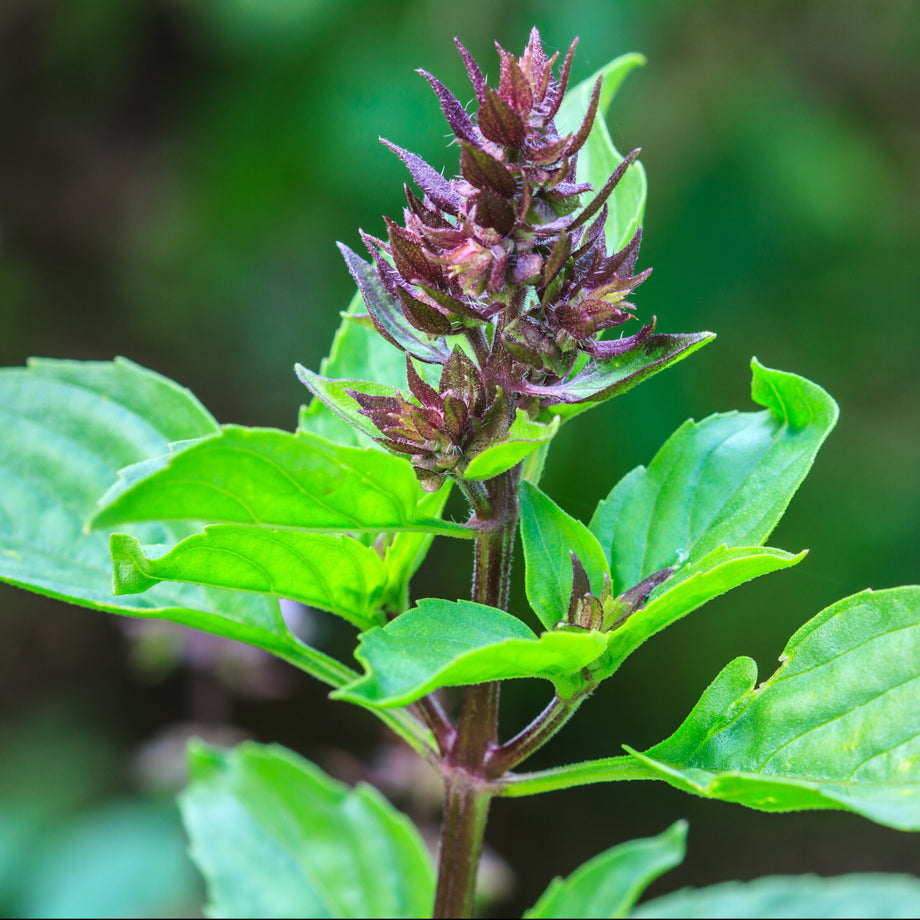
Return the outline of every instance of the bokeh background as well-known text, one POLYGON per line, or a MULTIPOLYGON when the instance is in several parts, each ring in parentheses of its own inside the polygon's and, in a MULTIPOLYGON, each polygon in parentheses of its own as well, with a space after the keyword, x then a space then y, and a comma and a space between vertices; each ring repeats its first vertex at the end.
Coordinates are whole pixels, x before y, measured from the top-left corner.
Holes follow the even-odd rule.
MULTIPOLYGON (((380 234, 382 213, 398 214, 404 172, 376 139, 381 134, 451 171, 455 160, 436 101, 414 68, 432 70, 465 101, 472 97, 450 38, 458 34, 492 75, 498 71, 493 39, 519 53, 534 23, 552 50, 582 36, 573 77, 581 79, 621 52, 641 50, 650 62, 627 79, 608 122, 620 150, 642 145, 650 186, 641 264, 656 270, 636 295, 641 317, 657 314, 662 331, 715 330, 719 340, 686 362, 564 428, 543 485, 568 511, 585 519, 617 478, 650 456, 680 421, 731 408, 750 408, 748 359, 810 376, 839 399, 841 420, 771 542, 787 549, 813 548, 804 564, 735 591, 650 642, 584 708, 534 765, 616 753, 621 741, 642 748, 668 735, 729 658, 749 653, 768 676, 789 634, 828 603, 861 589, 917 582, 920 554, 920 6, 915 0, 565 0, 505 0, 1 0, 0 5, 0 364, 19 365, 30 355, 102 359, 123 354, 188 385, 222 421, 293 428, 304 393, 291 371, 296 360, 316 368, 352 292, 334 241, 359 247, 358 227, 380 234)), ((169 794, 181 782, 183 738, 280 740, 346 779, 371 778, 423 823, 437 819, 429 785, 365 714, 325 701, 323 689, 299 674, 210 641, 146 629, 0 586, 0 912, 23 915, 181 914, 200 904, 200 886, 184 859, 169 794)), ((616 841, 659 832, 680 816, 692 822, 687 862, 652 890, 783 872, 920 871, 920 840, 842 814, 768 816, 690 798, 658 785, 630 783, 495 804, 488 834, 493 916, 519 915, 551 879, 616 841)), ((441 540, 417 580, 416 595, 464 596, 470 562, 441 540)), ((546 686, 520 682, 505 695, 504 725, 513 730, 544 705, 546 686)), ((323 618, 304 624, 328 648, 344 648, 345 638, 323 618)))

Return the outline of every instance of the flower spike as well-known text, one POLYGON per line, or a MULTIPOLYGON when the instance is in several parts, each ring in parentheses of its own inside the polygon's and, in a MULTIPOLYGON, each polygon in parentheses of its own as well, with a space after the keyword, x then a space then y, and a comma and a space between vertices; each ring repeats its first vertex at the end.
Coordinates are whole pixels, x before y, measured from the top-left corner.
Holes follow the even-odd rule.
MULTIPOLYGON (((536 28, 520 58, 497 45, 500 62, 498 86, 490 86, 465 46, 456 41, 480 105, 472 117, 438 78, 420 71, 433 89, 459 147, 459 175, 448 179, 417 155, 387 140, 382 142, 405 163, 419 192, 407 188, 402 223, 386 217, 386 240, 363 236, 374 264, 363 262, 348 247, 341 247, 377 331, 406 354, 409 394, 384 397, 355 394, 361 411, 379 429, 383 446, 410 458, 424 488, 435 488, 448 476, 460 476, 471 457, 504 435, 519 408, 533 415, 554 404, 578 401, 583 384, 601 365, 654 343, 654 320, 629 337, 599 338, 606 331, 634 319, 635 306, 627 299, 649 272, 634 273, 641 233, 617 252, 607 253, 605 231, 609 197, 640 151, 630 152, 600 190, 578 180, 575 163, 598 114, 601 80, 594 85, 584 119, 574 134, 560 134, 554 122, 566 88, 577 40, 568 50, 557 79, 553 71, 558 55, 547 56, 536 28), (437 389, 417 373, 415 360, 442 366, 437 389)), ((582 593, 569 614, 580 622, 597 622, 597 603, 582 593)))

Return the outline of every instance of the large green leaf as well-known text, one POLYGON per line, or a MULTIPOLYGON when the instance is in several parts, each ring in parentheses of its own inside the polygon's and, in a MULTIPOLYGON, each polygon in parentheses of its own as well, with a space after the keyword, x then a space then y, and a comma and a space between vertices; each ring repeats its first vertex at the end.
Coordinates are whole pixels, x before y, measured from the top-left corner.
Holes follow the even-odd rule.
POLYGON ((586 409, 592 404, 622 394, 649 377, 685 358, 716 337, 712 332, 684 334, 652 334, 639 346, 618 357, 594 360, 571 380, 551 385, 526 384, 521 388, 528 394, 561 400, 546 410, 550 415, 562 415, 565 419, 586 409))
MULTIPOLYGON (((603 77, 597 116, 587 140, 578 155, 577 181, 591 183, 596 192, 601 189, 624 158, 614 147, 605 121, 611 102, 626 76, 636 67, 645 63, 645 59, 641 54, 632 53, 618 57, 567 93, 560 108, 556 121, 561 133, 578 131, 587 112, 593 87, 599 77, 603 77)), ((641 162, 635 162, 626 172, 608 200, 608 214, 605 229, 608 250, 615 251, 625 246, 642 224, 647 190, 646 174, 641 162)))
MULTIPOLYGON (((384 597, 383 604, 387 610, 404 611, 409 605, 409 582, 425 558, 433 540, 434 534, 406 531, 402 531, 391 535, 390 541, 384 552, 384 566, 387 573, 387 586, 384 597)), ((430 518, 441 518, 446 503, 451 491, 452 482, 448 480, 437 492, 425 494, 418 504, 418 514, 430 518)))
POLYGON ((111 540, 115 594, 120 595, 141 593, 162 581, 175 581, 268 594, 293 600, 340 615, 362 629, 384 624, 385 620, 380 606, 387 583, 387 572, 379 553, 350 537, 276 530, 238 525, 219 524, 207 527, 203 533, 191 535, 174 547, 144 547, 135 538, 122 534, 113 534, 111 540))
POLYGON ((332 697, 371 706, 388 707, 405 706, 439 687, 464 685, 523 677, 540 677, 554 682, 560 695, 566 696, 576 674, 603 651, 607 638, 600 632, 558 630, 537 636, 519 619, 498 609, 467 601, 454 602, 427 598, 383 628, 364 633, 355 655, 367 669, 364 676, 335 693, 332 697))
MULTIPOLYGON (((356 292, 343 316, 342 322, 334 337, 329 356, 321 362, 319 376, 324 378, 369 379, 379 384, 401 388, 405 391, 407 387, 405 359, 404 353, 392 345, 377 332, 365 311, 364 299, 356 292)), ((362 447, 375 445, 370 436, 366 437, 315 397, 309 405, 302 408, 299 421, 299 429, 316 434, 341 444, 362 447)))
POLYGON ((347 532, 413 530, 457 536, 473 536, 461 525, 421 517, 417 512, 421 492, 410 465, 401 459, 379 451, 341 446, 309 433, 225 426, 218 434, 176 446, 169 455, 120 471, 120 481, 100 500, 101 507, 90 524, 97 528, 137 521, 164 520, 201 520, 212 523, 236 523, 275 529, 321 532, 347 532))
POLYGON ((434 894, 434 871, 424 843, 413 825, 372 788, 363 784, 351 789, 335 781, 310 762, 281 747, 245 743, 227 752, 198 743, 190 748, 192 781, 179 800, 191 842, 191 855, 205 876, 209 893, 209 915, 223 917, 410 918, 430 916, 434 894))
POLYGON ((688 560, 692 563, 719 546, 751 546, 763 543, 776 525, 811 466, 818 449, 837 421, 837 405, 824 390, 802 377, 766 368, 753 360, 752 399, 766 409, 760 412, 715 414, 699 423, 688 421, 665 443, 648 468, 638 467, 622 479, 598 507, 589 526, 609 556, 616 591, 628 589, 655 571, 688 560))
POLYGON ((643 754, 633 755, 668 783, 700 796, 735 802, 766 811, 829 808, 852 811, 883 824, 906 830, 920 830, 920 734, 916 717, 920 708, 920 587, 905 587, 876 592, 866 591, 832 605, 803 626, 787 643, 780 669, 765 683, 756 687, 756 665, 748 658, 737 658, 722 671, 678 730, 668 739, 643 754))
POLYGON ((547 628, 551 629, 567 615, 573 584, 573 570, 570 552, 574 552, 584 567, 589 577, 593 593, 600 597, 604 584, 604 578, 609 572, 603 550, 589 530, 579 521, 567 514, 536 486, 529 482, 523 482, 520 491, 520 524, 525 563, 525 587, 529 603, 547 628))
MULTIPOLYGON (((405 532, 390 535, 389 543, 381 552, 350 537, 226 524, 206 526, 205 531, 186 538, 174 547, 145 547, 126 534, 113 534, 111 540, 115 593, 119 595, 140 593, 163 581, 176 581, 270 594, 296 601, 340 615, 363 630, 386 623, 386 612, 404 609, 409 582, 427 552, 434 534, 405 532)), ((449 487, 425 496, 420 503, 421 511, 440 515, 449 492, 449 487)))
MULTIPOLYGON (((336 334, 329 355, 320 365, 320 376, 328 380, 369 378, 379 385, 408 391, 405 356, 378 333, 367 315, 362 297, 356 292, 336 334)), ((401 531, 393 535, 386 550, 385 561, 388 577, 385 604, 400 610, 406 606, 409 580, 424 559, 432 541, 432 534, 401 531)), ((301 408, 299 429, 341 444, 385 450, 373 440, 380 435, 365 416, 360 417, 367 433, 363 433, 318 398, 314 398, 310 405, 301 408)), ((449 482, 438 493, 426 493, 419 503, 418 512, 425 517, 441 518, 450 490, 449 482)), ((423 365, 420 372, 424 377, 428 365, 423 365)))
POLYGON ((729 549, 723 546, 709 553, 697 562, 685 567, 653 591, 647 604, 631 614, 621 626, 611 633, 607 652, 592 670, 595 677, 601 679, 610 676, 628 656, 650 637, 706 603, 715 597, 759 576, 795 565, 805 557, 805 552, 795 555, 769 547, 740 547, 729 549))
POLYGON ((636 920, 652 920, 656 918, 734 918, 741 920, 819 918, 834 920, 857 917, 878 920, 885 918, 914 918, 920 915, 920 879, 911 876, 878 873, 874 874, 856 874, 827 878, 810 875, 766 877, 747 882, 732 881, 697 889, 686 888, 641 904, 629 915, 636 920))
POLYGON ((646 888, 658 877, 681 863, 685 855, 686 823, 680 820, 659 836, 627 842, 611 848, 585 863, 564 880, 556 877, 534 907, 523 915, 529 920, 564 920, 568 918, 624 918, 646 888))
MULTIPOLYGON (((98 498, 115 479, 117 468, 163 453, 169 441, 207 436, 218 430, 216 422, 187 390, 127 360, 111 362, 31 361, 27 368, 0 369, 0 578, 15 585, 79 605, 124 615, 162 618, 237 639, 292 657, 309 652, 288 633, 274 599, 187 585, 161 585, 142 596, 112 597, 108 532, 83 533, 83 525, 98 498)), ((146 543, 174 542, 190 534, 188 526, 171 524, 136 527, 132 532, 146 543)))
MULTIPOLYGON (((275 654, 330 685, 339 687, 355 677, 355 672, 329 656, 298 641, 286 628, 276 598, 189 584, 161 583, 141 595, 113 596, 109 529, 86 533, 83 522, 95 511, 97 499, 115 480, 118 468, 162 454, 171 441, 211 436, 220 428, 190 392, 161 376, 123 359, 110 362, 31 360, 27 368, 0 369, 0 580, 78 605, 117 614, 167 620, 254 645, 275 654)), ((183 522, 132 525, 130 535, 146 545, 176 544, 199 528, 183 522)), ((380 713, 380 717, 419 751, 428 748, 428 733, 405 713, 380 713)))
POLYGON ((471 459, 462 473, 466 479, 477 480, 489 479, 515 466, 527 456, 550 442, 558 430, 561 420, 555 417, 549 424, 532 421, 523 410, 518 409, 514 421, 502 440, 486 448, 471 459))

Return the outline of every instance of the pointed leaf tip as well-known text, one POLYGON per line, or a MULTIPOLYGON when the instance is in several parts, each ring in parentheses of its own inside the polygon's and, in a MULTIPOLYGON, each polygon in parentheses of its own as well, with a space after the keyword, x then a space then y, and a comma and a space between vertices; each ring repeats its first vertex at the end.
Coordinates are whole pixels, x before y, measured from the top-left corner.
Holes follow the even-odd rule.
POLYGON ((590 527, 611 554, 617 591, 625 590, 657 570, 674 565, 678 548, 684 552, 691 566, 718 547, 751 547, 765 543, 806 475, 836 419, 836 404, 820 387, 795 375, 761 368, 758 403, 774 402, 769 411, 718 413, 698 422, 686 422, 671 436, 646 469, 641 466, 624 477, 598 507, 590 527), (666 519, 650 513, 666 481, 670 512, 666 519), (787 422, 787 413, 806 409, 810 422, 798 430, 787 422))
POLYGON ((625 917, 648 886, 657 878, 684 861, 687 823, 680 820, 658 836, 622 843, 607 850, 580 866, 565 879, 555 878, 535 906, 524 914, 525 920, 561 920, 573 917, 625 917))
POLYGON ((751 659, 735 659, 719 674, 675 734, 643 754, 629 752, 673 786, 703 797, 734 802, 765 811, 839 809, 857 813, 878 823, 903 830, 920 830, 920 739, 916 731, 916 703, 920 674, 920 586, 861 592, 834 604, 805 624, 787 643, 778 672, 755 689, 757 670, 751 659))
POLYGON ((448 180, 423 159, 419 156, 381 137, 380 142, 398 156, 406 166, 420 189, 429 196, 434 203, 449 213, 457 214, 461 206, 461 199, 448 180))
POLYGON ((769 368, 759 362, 754 356, 751 361, 752 378, 751 395, 754 402, 768 409, 778 418, 788 423, 793 430, 800 430, 820 421, 832 430, 839 416, 839 406, 820 386, 805 378, 798 375, 769 368))
POLYGON ((458 99, 435 77, 423 69, 417 69, 419 73, 425 78, 434 91, 438 99, 445 117, 451 129, 459 139, 473 143, 477 141, 476 132, 471 119, 458 99))

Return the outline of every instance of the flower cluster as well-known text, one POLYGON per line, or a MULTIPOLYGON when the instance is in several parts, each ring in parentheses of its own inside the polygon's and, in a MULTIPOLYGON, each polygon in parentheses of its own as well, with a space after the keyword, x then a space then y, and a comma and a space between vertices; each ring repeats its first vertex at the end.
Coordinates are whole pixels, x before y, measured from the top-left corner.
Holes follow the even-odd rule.
POLYGON ((558 55, 547 58, 536 29, 520 59, 498 47, 501 63, 498 89, 489 86, 467 50, 457 42, 480 105, 475 123, 455 97, 435 77, 422 72, 433 88, 460 148, 460 176, 448 180, 415 154, 384 141, 404 162, 421 192, 421 198, 407 187, 402 223, 386 218, 387 240, 363 235, 374 263, 368 266, 346 247, 341 247, 379 333, 407 353, 410 388, 415 399, 352 394, 381 432, 386 447, 411 456, 424 486, 437 489, 442 477, 489 439, 502 437, 520 407, 534 414, 560 399, 553 389, 565 384, 583 355, 590 361, 615 357, 639 346, 653 331, 653 322, 630 337, 602 340, 599 334, 634 317, 627 297, 649 272, 634 274, 640 232, 621 251, 607 254, 604 234, 608 197, 639 151, 632 152, 585 206, 582 197, 595 190, 576 180, 577 156, 588 137, 597 112, 601 80, 594 87, 584 122, 575 133, 559 135, 554 121, 565 93, 575 45, 570 48, 557 79, 552 71, 558 55), (442 366, 438 390, 422 380, 411 359, 442 366), (451 336, 462 336, 463 346, 447 346, 451 336))
POLYGON ((574 552, 570 552, 573 576, 569 604, 566 616, 558 625, 584 629, 610 631, 620 627, 633 613, 645 606, 653 590, 668 579, 675 571, 675 567, 667 567, 653 573, 628 590, 617 596, 613 595, 613 587, 609 575, 605 574, 600 598, 592 593, 589 577, 580 559, 574 552))
POLYGON ((443 366, 438 390, 434 389, 419 376, 411 360, 407 359, 407 377, 410 390, 419 402, 417 406, 402 398, 370 395, 357 392, 351 394, 384 436, 377 440, 395 453, 409 454, 423 488, 433 491, 441 486, 444 475, 455 468, 464 454, 471 455, 503 436, 509 428, 509 414, 507 402, 500 388, 487 385, 475 365, 458 346, 443 366))

